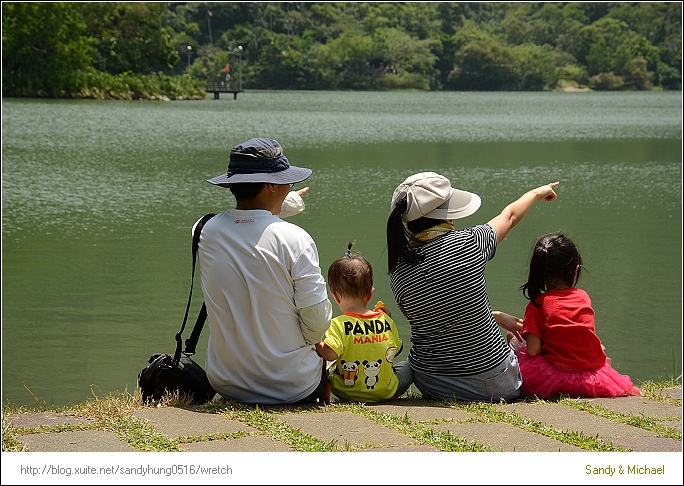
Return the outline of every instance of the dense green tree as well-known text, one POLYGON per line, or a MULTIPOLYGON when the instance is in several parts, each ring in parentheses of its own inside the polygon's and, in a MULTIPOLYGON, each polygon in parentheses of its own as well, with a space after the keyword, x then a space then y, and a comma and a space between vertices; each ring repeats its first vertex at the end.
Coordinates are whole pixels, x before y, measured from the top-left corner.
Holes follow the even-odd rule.
POLYGON ((171 85, 159 75, 139 89, 128 91, 115 87, 135 84, 132 77, 161 72, 167 75, 181 75, 184 80, 171 90, 180 97, 179 85, 195 91, 189 76, 202 80, 225 78, 224 65, 230 63, 233 77, 241 58, 244 88, 311 89, 375 89, 550 90, 563 83, 590 85, 598 89, 681 89, 682 61, 682 2, 167 2, 4 2, 3 7, 3 95, 62 96, 90 94, 94 97, 106 97, 106 90, 83 90, 84 82, 110 86, 123 98, 150 92, 149 86, 171 85))
POLYGON ((511 44, 518 45, 525 43, 533 43, 539 45, 548 44, 562 49, 574 55, 576 38, 578 33, 585 25, 589 24, 589 19, 577 5, 572 3, 563 5, 558 3, 544 3, 540 5, 535 3, 523 3, 512 7, 506 14, 500 25, 506 36, 507 41, 511 44))
POLYGON ((592 23, 606 16, 613 6, 618 4, 616 3, 611 6, 611 2, 575 2, 574 4, 577 9, 581 10, 584 14, 590 21, 587 23, 592 23))
POLYGON ((624 86, 624 77, 615 75, 613 72, 603 72, 589 78, 588 82, 591 87, 596 90, 618 90, 624 86))
POLYGON ((3 96, 22 96, 61 97, 79 89, 83 81, 83 72, 92 65, 94 40, 85 35, 87 28, 80 11, 81 4, 57 2, 42 3, 20 2, 10 2, 2 4, 2 64, 3 96))
POLYGON ((628 30, 626 23, 610 18, 603 18, 584 28, 580 34, 577 56, 579 62, 587 65, 589 74, 594 75, 605 72, 613 72, 619 75, 626 71, 628 64, 633 57, 630 46, 633 40, 634 33, 628 30))
POLYGON ((192 63, 188 71, 193 77, 206 81, 227 81, 236 82, 237 78, 230 79, 235 73, 236 64, 231 53, 225 51, 215 46, 210 45, 206 45, 199 48, 197 54, 197 60, 192 63), (229 70, 224 71, 227 65, 229 70))
MULTIPOLYGON (((641 3, 620 3, 610 10, 605 17, 616 19, 625 23, 630 30, 647 38, 653 44, 662 42, 667 38, 670 33, 667 23, 659 20, 664 18, 670 6, 670 2, 645 2, 641 3)), ((681 2, 672 2, 679 4, 679 11, 681 16, 681 2)))
POLYGON ((501 22, 500 26, 506 37, 507 42, 513 45, 519 45, 529 41, 533 28, 533 27, 528 20, 528 15, 529 13, 527 8, 513 8, 507 12, 505 17, 501 22))
POLYGON ((653 81, 655 76, 654 72, 647 70, 647 61, 642 57, 635 57, 631 61, 626 74, 626 84, 640 90, 649 90, 653 88, 653 81))
POLYGON ((377 31, 382 29, 395 28, 402 30, 420 39, 426 39, 438 36, 441 23, 437 16, 437 4, 425 2, 385 2, 381 3, 363 3, 359 5, 362 18, 361 24, 365 32, 373 35, 377 31))
POLYGON ((537 11, 530 15, 528 23, 530 27, 530 32, 526 38, 537 45, 550 45, 555 46, 558 36, 564 29, 564 22, 566 19, 562 5, 558 3, 544 3, 537 11))
POLYGON ((515 64, 516 60, 513 49, 504 44, 495 37, 471 24, 454 36, 457 49, 454 56, 455 62, 454 67, 450 73, 447 82, 449 88, 459 90, 479 90, 483 91, 504 90, 516 90, 519 86, 519 76, 515 64))
POLYGON ((429 39, 421 40, 415 37, 403 30, 396 28, 383 28, 376 31, 374 37, 374 54, 378 62, 382 62, 384 66, 399 71, 403 71, 414 72, 426 75, 432 68, 437 57, 430 50, 431 41, 429 39))
POLYGON ((586 65, 590 76, 609 72, 626 80, 625 86, 641 89, 650 89, 658 71, 662 66, 658 51, 647 38, 629 29, 625 22, 610 17, 606 17, 595 22, 581 31, 578 53, 578 61, 586 65))
POLYGON ((553 89, 562 75, 563 67, 574 64, 574 59, 571 55, 555 49, 548 44, 538 45, 531 43, 526 43, 512 48, 515 58, 515 63, 520 89, 525 90, 538 90, 553 89))
POLYGON ((252 83, 259 88, 292 89, 320 89, 325 83, 323 71, 318 67, 319 52, 321 45, 313 41, 313 32, 309 35, 299 36, 292 36, 288 44, 287 34, 275 34, 273 43, 267 44, 261 51, 259 61, 254 67, 251 75, 252 83))
POLYGON ((344 32, 349 31, 361 34, 363 31, 361 25, 362 14, 357 3, 324 2, 326 3, 313 3, 310 8, 312 29, 317 32, 317 41, 323 44, 330 40, 338 37, 344 32))
POLYGON ((457 29, 461 27, 466 19, 471 17, 469 8, 467 3, 461 2, 440 2, 437 6, 437 11, 438 17, 441 23, 440 29, 442 34, 448 36, 453 36, 456 32, 457 29))
POLYGON ((369 76, 374 71, 369 62, 374 59, 374 44, 371 36, 355 34, 350 32, 345 32, 339 37, 332 40, 323 46, 320 53, 322 63, 328 67, 328 76, 333 75, 326 80, 335 88, 350 89, 367 89, 372 88, 372 81, 369 76))
POLYGON ((162 3, 133 2, 129 3, 117 2, 86 2, 81 4, 84 19, 88 26, 88 35, 98 41, 98 47, 94 62, 96 69, 116 75, 128 71, 146 74, 150 72, 171 68, 180 61, 180 57, 170 41, 170 36, 162 27, 162 15, 167 7, 162 3))

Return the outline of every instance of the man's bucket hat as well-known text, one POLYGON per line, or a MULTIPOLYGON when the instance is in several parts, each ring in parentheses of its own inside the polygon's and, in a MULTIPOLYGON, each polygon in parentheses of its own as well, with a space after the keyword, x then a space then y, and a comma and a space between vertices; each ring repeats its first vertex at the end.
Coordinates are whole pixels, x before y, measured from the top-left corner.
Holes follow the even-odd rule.
POLYGON ((482 203, 480 197, 476 194, 452 188, 449 180, 445 177, 433 172, 425 172, 411 175, 395 189, 392 200, 391 209, 393 211, 399 200, 407 198, 407 209, 402 215, 402 220, 406 222, 425 217, 433 219, 452 220, 466 217, 476 212, 482 203))
POLYGON ((240 183, 258 183, 291 184, 301 182, 308 178, 312 173, 311 169, 291 166, 283 153, 281 145, 275 140, 264 138, 253 138, 236 146, 231 149, 227 172, 208 180, 209 183, 225 187, 231 184, 240 183))

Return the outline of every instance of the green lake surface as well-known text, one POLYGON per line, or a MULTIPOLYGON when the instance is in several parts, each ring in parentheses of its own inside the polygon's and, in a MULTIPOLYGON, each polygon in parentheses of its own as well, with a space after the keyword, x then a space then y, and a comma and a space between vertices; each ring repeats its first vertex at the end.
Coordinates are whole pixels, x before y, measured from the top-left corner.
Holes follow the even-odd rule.
MULTIPOLYGON (((253 136, 278 139, 291 164, 313 168, 312 178, 294 188, 309 186, 306 212, 289 220, 305 228, 317 243, 324 276, 331 262, 344 253, 348 239, 375 266, 375 298, 389 304, 407 346, 411 330, 394 302, 387 278, 385 228, 393 189, 413 172, 435 171, 449 178, 453 186, 481 195, 482 205, 477 213, 456 223, 461 227, 485 223, 529 189, 559 180, 556 202, 536 204, 521 223, 511 231, 486 269, 492 307, 522 317, 526 301, 519 290, 527 276, 527 262, 534 239, 544 232, 565 230, 578 244, 587 268, 578 286, 588 291, 596 313, 596 330, 616 368, 637 382, 681 375, 682 365, 682 92, 577 93, 343 92, 256 91, 241 93, 237 99, 161 102, 3 99, 2 106, 2 404, 65 406, 116 391, 135 390, 137 375, 153 352, 173 352, 187 301, 191 273, 190 228, 200 216, 235 206, 229 190, 207 184, 206 180, 226 170, 230 148, 253 136)), ((197 284, 186 339, 203 298, 197 284)), ((205 328, 195 359, 203 365, 208 332, 205 328)))

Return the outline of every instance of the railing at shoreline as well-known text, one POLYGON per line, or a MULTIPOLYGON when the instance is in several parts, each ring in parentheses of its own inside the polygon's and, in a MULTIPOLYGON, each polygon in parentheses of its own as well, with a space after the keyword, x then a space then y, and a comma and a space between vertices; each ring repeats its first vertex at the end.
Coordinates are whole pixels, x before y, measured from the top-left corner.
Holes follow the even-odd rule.
POLYGON ((214 99, 218 100, 220 93, 233 93, 234 99, 236 99, 238 93, 242 92, 238 83, 233 83, 226 81, 210 81, 205 84, 205 92, 214 92, 214 99))

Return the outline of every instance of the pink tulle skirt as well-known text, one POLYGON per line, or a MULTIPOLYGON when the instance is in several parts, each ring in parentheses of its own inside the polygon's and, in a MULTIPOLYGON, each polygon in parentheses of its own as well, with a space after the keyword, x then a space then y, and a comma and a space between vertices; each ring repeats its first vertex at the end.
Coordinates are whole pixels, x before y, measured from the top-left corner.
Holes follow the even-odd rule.
POLYGON ((608 364, 596 369, 586 370, 569 369, 552 364, 540 355, 530 357, 525 348, 521 348, 517 353, 523 381, 523 391, 528 395, 543 398, 550 398, 560 393, 573 397, 590 398, 628 396, 628 395, 641 396, 640 392, 634 385, 629 376, 620 374, 608 364))

